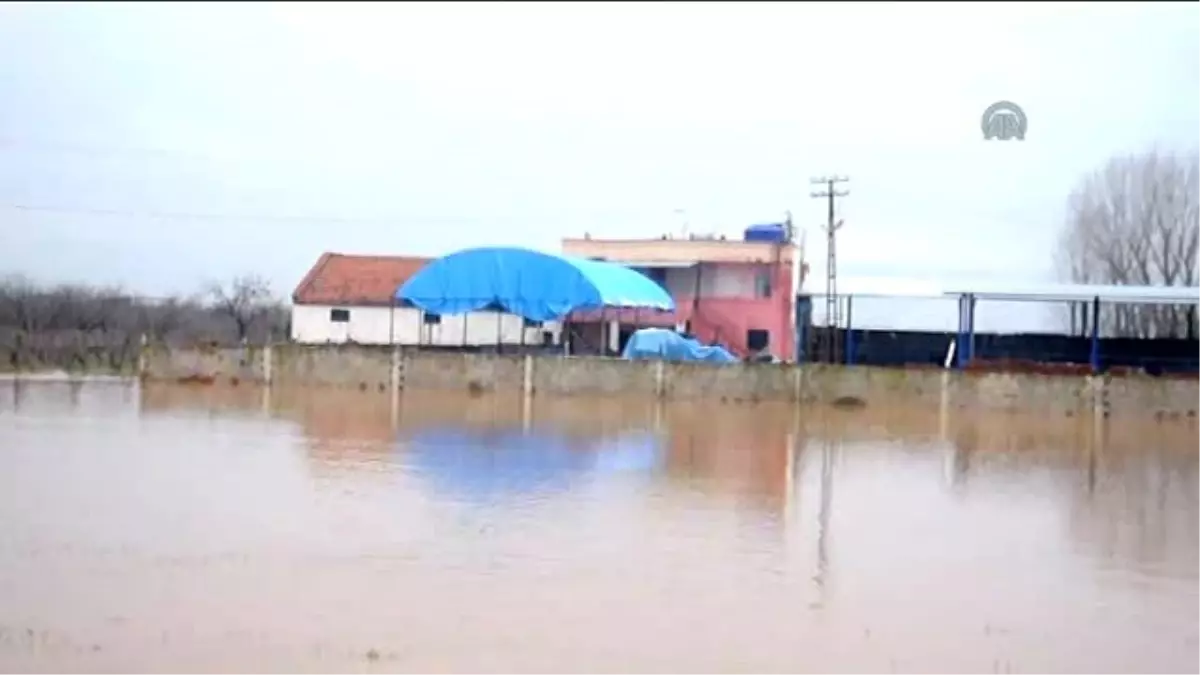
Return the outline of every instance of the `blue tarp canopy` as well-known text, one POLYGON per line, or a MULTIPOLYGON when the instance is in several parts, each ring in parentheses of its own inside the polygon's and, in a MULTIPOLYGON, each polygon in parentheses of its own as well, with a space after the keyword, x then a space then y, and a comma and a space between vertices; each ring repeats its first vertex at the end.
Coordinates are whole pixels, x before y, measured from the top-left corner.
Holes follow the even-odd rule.
POLYGON ((519 248, 477 248, 460 251, 430 262, 396 291, 396 298, 410 303, 425 312, 441 315, 454 315, 491 307, 535 321, 556 320, 574 311, 602 309, 608 307, 643 308, 666 311, 674 311, 674 302, 663 288, 639 272, 617 264, 550 254, 519 248))
POLYGON ((627 359, 658 359, 672 361, 696 361, 720 363, 731 363, 738 362, 738 358, 719 345, 707 346, 694 339, 686 337, 674 331, 658 328, 648 328, 636 331, 630 337, 621 356, 627 359))

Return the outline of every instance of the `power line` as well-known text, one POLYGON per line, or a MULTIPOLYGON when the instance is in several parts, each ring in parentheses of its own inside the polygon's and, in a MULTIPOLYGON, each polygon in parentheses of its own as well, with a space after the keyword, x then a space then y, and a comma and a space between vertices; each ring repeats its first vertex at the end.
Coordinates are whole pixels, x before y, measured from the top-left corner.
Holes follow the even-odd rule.
POLYGON ((155 211, 139 211, 82 207, 66 207, 12 203, 0 204, 0 208, 29 212, 57 213, 75 215, 88 215, 108 217, 130 217, 159 219, 257 221, 330 223, 394 223, 417 220, 424 221, 445 219, 408 218, 396 217, 357 218, 330 216, 280 215, 258 214, 232 214, 155 211))
POLYGON ((836 336, 839 322, 840 304, 837 294, 836 259, 836 232, 841 228, 843 221, 835 220, 835 198, 848 196, 849 190, 836 190, 836 184, 848 182, 849 177, 831 176, 823 176, 810 179, 810 184, 823 185, 827 189, 811 193, 812 198, 824 198, 828 200, 828 220, 824 228, 827 234, 826 297, 826 329, 822 337, 825 344, 824 352, 830 363, 838 362, 839 345, 836 336))
MULTIPOLYGON (((558 222, 565 220, 585 218, 624 223, 633 222, 644 222, 646 227, 661 227, 664 221, 656 214, 638 210, 627 210, 539 212, 528 214, 440 215, 393 215, 354 217, 343 216, 216 213, 202 213, 186 211, 169 211, 141 210, 11 202, 7 203, 0 202, 0 210, 7 209, 11 211, 104 217, 114 217, 173 220, 226 221, 250 221, 286 223, 349 224, 435 225, 479 224, 486 225, 522 223, 527 224, 531 221, 558 222)), ((572 232, 571 236, 580 236, 581 232, 572 232)))
POLYGON ((211 162, 221 158, 192 151, 165 148, 104 146, 70 141, 58 141, 7 136, 0 136, 0 148, 24 154, 71 154, 102 158, 178 159, 211 162))

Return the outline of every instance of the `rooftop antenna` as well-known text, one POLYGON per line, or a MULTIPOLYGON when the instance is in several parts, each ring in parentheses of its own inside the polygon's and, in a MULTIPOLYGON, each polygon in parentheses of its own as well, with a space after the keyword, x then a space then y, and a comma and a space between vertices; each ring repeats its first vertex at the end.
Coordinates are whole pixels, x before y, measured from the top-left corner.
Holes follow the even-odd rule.
POLYGON ((689 224, 686 210, 682 208, 678 208, 674 210, 674 214, 680 218, 681 222, 681 238, 687 239, 689 234, 689 224))

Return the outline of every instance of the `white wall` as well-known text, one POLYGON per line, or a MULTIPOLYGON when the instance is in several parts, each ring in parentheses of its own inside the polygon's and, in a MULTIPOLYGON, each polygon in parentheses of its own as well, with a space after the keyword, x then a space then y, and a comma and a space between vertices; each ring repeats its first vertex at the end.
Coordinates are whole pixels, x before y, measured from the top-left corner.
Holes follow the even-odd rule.
POLYGON ((500 344, 521 345, 523 332, 525 345, 541 344, 543 331, 551 331, 558 341, 559 329, 558 323, 548 322, 542 327, 524 327, 522 319, 515 315, 493 312, 475 312, 463 315, 442 316, 439 324, 428 325, 423 322, 421 310, 411 308, 310 305, 294 305, 292 309, 292 340, 303 343, 354 342, 361 344, 386 344, 452 346, 484 346, 500 344), (350 322, 331 322, 331 311, 335 309, 347 309, 350 314, 350 322))
MULTIPOLYGON (((857 297, 853 299, 851 323, 853 328, 898 331, 924 331, 953 332, 957 330, 958 316, 958 301, 952 298, 916 298, 899 296, 894 298, 878 297, 857 297)), ((1066 319, 1069 315, 1065 303, 1015 302, 980 300, 976 304, 975 327, 977 332, 1000 333, 1062 333, 1066 328, 1066 319)), ((821 295, 813 299, 813 325, 825 325, 825 301, 821 295)), ((845 298, 843 296, 840 325, 844 327, 846 322, 845 298)))
MULTIPOLYGON (((958 302, 956 298, 942 296, 944 287, 979 288, 980 282, 950 283, 939 280, 844 275, 837 280, 839 293, 843 298, 848 295, 861 294, 875 297, 856 297, 853 301, 851 322, 854 328, 901 331, 930 331, 953 332, 957 330, 958 316, 958 302)), ((981 300, 976 304, 975 331, 992 333, 1061 332, 1066 328, 1066 303, 1020 302, 981 300)), ((813 298, 813 325, 825 325, 825 301, 822 295, 813 298)), ((813 276, 806 289, 813 293, 823 293, 825 284, 824 276, 813 276)), ((845 325, 846 311, 843 303, 840 325, 845 325)))
MULTIPOLYGON (((731 297, 746 298, 755 296, 756 286, 756 276, 759 271, 768 271, 767 266, 743 265, 705 265, 700 275, 700 296, 714 298, 731 297)), ((695 295, 698 267, 666 269, 665 285, 668 292, 674 297, 684 296, 689 297, 695 295)))

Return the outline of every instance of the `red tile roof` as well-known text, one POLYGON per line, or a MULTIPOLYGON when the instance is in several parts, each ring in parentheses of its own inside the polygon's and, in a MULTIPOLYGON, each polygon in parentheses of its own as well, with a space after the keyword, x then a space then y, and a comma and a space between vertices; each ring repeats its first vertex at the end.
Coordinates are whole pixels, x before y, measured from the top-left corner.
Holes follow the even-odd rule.
POLYGON ((324 253, 296 288, 292 297, 294 304, 343 305, 389 305, 397 289, 432 259, 419 257, 347 255, 335 253, 324 253))

